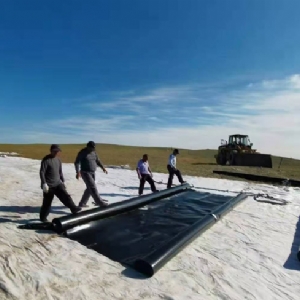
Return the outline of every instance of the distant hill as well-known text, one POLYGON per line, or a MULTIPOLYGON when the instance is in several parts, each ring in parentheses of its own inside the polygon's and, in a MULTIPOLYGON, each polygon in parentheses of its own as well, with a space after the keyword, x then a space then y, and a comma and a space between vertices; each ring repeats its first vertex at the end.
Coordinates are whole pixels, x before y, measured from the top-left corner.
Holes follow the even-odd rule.
MULTIPOLYGON (((272 156, 273 164, 273 169, 268 169, 253 167, 241 167, 217 166, 213 155, 217 153, 217 149, 208 149, 198 150, 180 149, 180 154, 178 158, 178 166, 183 174, 195 176, 225 178, 225 176, 216 175, 211 172, 214 170, 232 170, 251 173, 260 173, 258 174, 277 176, 288 178, 300 179, 300 160, 289 158, 283 158, 280 169, 278 167, 282 158, 277 156, 272 156)), ((105 165, 129 165, 131 169, 135 169, 137 161, 141 158, 144 153, 148 153, 150 165, 154 172, 167 172, 166 168, 168 157, 173 148, 157 147, 142 147, 106 144, 97 144, 97 153, 105 165)), ((49 153, 49 144, 0 144, 0 152, 15 152, 26 158, 37 159, 41 160, 43 156, 49 153)), ((64 163, 73 163, 78 152, 86 144, 61 144, 62 149, 61 158, 64 163)))

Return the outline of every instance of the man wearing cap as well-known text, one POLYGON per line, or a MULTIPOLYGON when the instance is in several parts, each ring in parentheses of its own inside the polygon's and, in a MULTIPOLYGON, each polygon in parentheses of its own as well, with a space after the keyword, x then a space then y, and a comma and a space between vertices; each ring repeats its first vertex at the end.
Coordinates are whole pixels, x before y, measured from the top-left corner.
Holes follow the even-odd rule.
POLYGON ((144 186, 146 181, 150 184, 152 192, 158 192, 158 191, 155 186, 154 182, 152 178, 153 175, 148 162, 148 155, 146 154, 144 154, 142 158, 138 161, 136 171, 140 180, 140 184, 138 192, 140 196, 141 195, 143 194, 144 186))
POLYGON ((41 187, 43 191, 43 203, 40 212, 40 220, 43 222, 47 222, 47 216, 49 215, 52 203, 55 195, 64 205, 70 209, 73 214, 81 211, 81 208, 76 206, 73 200, 66 190, 64 182, 64 178, 62 170, 62 165, 61 161, 58 156, 58 155, 61 150, 58 144, 53 144, 50 148, 50 153, 43 158, 41 162, 40 171, 41 187))
POLYGON ((85 148, 81 149, 78 154, 74 163, 75 167, 76 175, 76 179, 82 178, 86 185, 86 188, 79 203, 79 207, 88 207, 87 203, 91 195, 95 201, 95 205, 100 206, 106 206, 108 205, 107 201, 101 198, 98 191, 95 181, 95 173, 98 165, 103 171, 103 172, 107 174, 107 172, 99 158, 95 150, 96 145, 93 141, 89 141, 85 148))
POLYGON ((167 167, 169 174, 168 182, 167 184, 167 188, 171 188, 174 175, 175 174, 181 184, 186 183, 183 180, 180 170, 179 171, 176 167, 176 155, 180 154, 178 149, 174 149, 173 153, 169 156, 168 164, 167 167))

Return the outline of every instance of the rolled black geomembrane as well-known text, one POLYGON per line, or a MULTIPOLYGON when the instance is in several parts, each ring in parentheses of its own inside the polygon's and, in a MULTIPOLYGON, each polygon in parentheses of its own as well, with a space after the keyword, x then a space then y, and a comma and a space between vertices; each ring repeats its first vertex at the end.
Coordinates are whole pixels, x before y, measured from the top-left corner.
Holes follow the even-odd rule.
POLYGON ((248 196, 241 194, 236 197, 231 199, 225 203, 220 207, 208 214, 197 222, 192 225, 185 230, 180 233, 160 248, 155 251, 151 253, 145 258, 136 260, 134 267, 140 272, 150 276, 154 275, 161 267, 185 247, 201 234, 208 229, 215 223, 232 208, 248 196))
POLYGON ((170 195, 166 190, 166 197, 162 198, 158 201, 148 201, 146 207, 133 208, 118 214, 107 214, 108 218, 96 219, 94 217, 92 222, 87 222, 64 231, 64 235, 73 240, 108 257, 113 260, 129 266, 148 276, 152 276, 156 272, 185 246, 189 243, 218 220, 218 218, 247 196, 242 194, 234 198, 228 196, 203 193, 190 189, 186 189, 170 195))
POLYGON ((54 218, 52 221, 55 232, 61 233, 70 228, 96 220, 102 219, 113 216, 118 214, 127 212, 146 205, 152 202, 157 201, 161 199, 181 192, 192 187, 187 183, 186 183, 179 186, 174 187, 154 193, 137 197, 135 197, 125 201, 114 203, 104 208, 99 207, 81 212, 77 214, 73 215, 69 215, 62 217, 58 218, 54 218))
POLYGON ((172 239, 151 253, 147 256, 141 259, 137 259, 134 264, 134 268, 138 271, 144 274, 149 276, 153 276, 161 267, 179 252, 188 244, 190 243, 198 236, 212 225, 216 221, 212 214, 207 214, 206 216, 198 221, 185 230, 181 232, 172 239))

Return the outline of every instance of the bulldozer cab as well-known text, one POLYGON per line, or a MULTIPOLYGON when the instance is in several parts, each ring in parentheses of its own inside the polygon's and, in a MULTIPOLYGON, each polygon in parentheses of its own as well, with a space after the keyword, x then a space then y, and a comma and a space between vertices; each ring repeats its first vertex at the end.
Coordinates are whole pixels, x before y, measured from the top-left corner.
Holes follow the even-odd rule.
POLYGON ((238 134, 234 135, 230 135, 229 137, 228 144, 235 145, 237 145, 251 148, 253 144, 251 143, 249 138, 248 135, 243 135, 238 134))

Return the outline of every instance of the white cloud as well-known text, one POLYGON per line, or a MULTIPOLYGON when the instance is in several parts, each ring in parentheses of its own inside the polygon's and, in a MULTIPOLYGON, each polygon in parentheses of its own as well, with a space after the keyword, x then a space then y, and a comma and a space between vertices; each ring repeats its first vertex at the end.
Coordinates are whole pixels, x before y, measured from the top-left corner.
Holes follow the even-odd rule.
POLYGON ((262 82, 262 86, 269 89, 292 89, 299 90, 300 88, 300 76, 299 74, 295 74, 282 80, 267 80, 262 82))
POLYGON ((75 117, 62 120, 55 121, 46 123, 54 128, 77 130, 82 133, 83 132, 96 132, 109 131, 118 128, 124 124, 129 125, 129 124, 133 125, 137 122, 135 120, 136 116, 128 115, 123 116, 119 116, 111 118, 105 116, 97 118, 92 118, 88 116, 81 116, 77 118, 75 117))
MULTIPOLYGON (((299 150, 300 146, 300 75, 297 74, 284 79, 265 81, 258 83, 245 84, 243 88, 219 88, 215 85, 207 87, 198 85, 182 86, 174 88, 162 88, 140 94, 133 91, 124 98, 124 95, 104 104, 90 104, 102 111, 108 108, 126 110, 125 103, 131 114, 123 116, 106 116, 102 113, 100 119, 80 116, 52 123, 50 127, 61 134, 55 134, 41 128, 32 129, 32 132, 22 132, 23 138, 28 142, 66 143, 70 142, 83 143, 91 139, 103 143, 150 146, 163 146, 196 149, 217 148, 222 138, 227 139, 230 134, 239 133, 248 134, 255 147, 261 152, 290 157, 300 158, 299 150), (146 108, 145 103, 153 103, 153 108, 146 108), (120 106, 120 100, 124 105, 120 106), (174 105, 175 102, 181 106, 174 105), (164 121, 164 114, 167 121, 164 121)), ((45 124, 45 128, 50 124, 45 124)))

